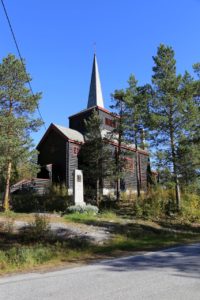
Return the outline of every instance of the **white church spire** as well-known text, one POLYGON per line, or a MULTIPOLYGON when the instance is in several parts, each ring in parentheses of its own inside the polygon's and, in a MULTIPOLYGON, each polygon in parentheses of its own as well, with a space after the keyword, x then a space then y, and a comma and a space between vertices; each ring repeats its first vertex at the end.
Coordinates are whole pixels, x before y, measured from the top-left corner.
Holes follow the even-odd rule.
POLYGON ((95 106, 98 106, 104 108, 104 103, 102 93, 101 85, 98 68, 97 59, 95 53, 94 56, 92 72, 91 80, 89 93, 87 109, 88 108, 95 106))

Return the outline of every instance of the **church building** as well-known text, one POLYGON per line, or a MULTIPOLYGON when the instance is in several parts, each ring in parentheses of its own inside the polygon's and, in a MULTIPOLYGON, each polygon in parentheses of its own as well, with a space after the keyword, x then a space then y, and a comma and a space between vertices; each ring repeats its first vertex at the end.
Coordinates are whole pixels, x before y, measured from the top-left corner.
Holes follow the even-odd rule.
MULTIPOLYGON (((114 116, 110 111, 104 108, 104 103, 101 86, 96 55, 94 55, 90 87, 87 108, 69 117, 69 127, 66 127, 52 123, 49 127, 39 143, 37 147, 38 153, 38 163, 41 167, 41 171, 38 175, 39 178, 50 178, 53 183, 63 183, 67 186, 69 194, 73 194, 73 174, 75 169, 79 169, 78 158, 78 154, 82 145, 84 144, 84 137, 85 131, 84 120, 89 118, 94 110, 97 111, 102 123, 101 133, 111 131, 115 125, 114 116)), ((122 145, 122 147, 133 154, 128 158, 128 168, 124 179, 123 180, 123 191, 137 191, 137 183, 136 168, 138 171, 138 175, 141 189, 145 190, 147 186, 147 171, 149 156, 148 152, 144 149, 138 149, 136 150, 134 145, 122 145), (137 169, 136 166, 136 154, 137 156, 137 169)), ((107 182, 103 188, 103 194, 108 194, 111 190, 107 182)), ((112 192, 116 192, 113 188, 112 186, 112 192)), ((113 142, 113 147, 117 147, 113 142)))

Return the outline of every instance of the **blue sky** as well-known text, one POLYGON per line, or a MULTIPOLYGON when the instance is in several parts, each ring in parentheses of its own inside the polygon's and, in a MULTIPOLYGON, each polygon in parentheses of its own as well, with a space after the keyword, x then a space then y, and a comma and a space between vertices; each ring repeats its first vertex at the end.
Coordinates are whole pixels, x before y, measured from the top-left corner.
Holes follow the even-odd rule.
MULTIPOLYGON (((200 11, 200 0, 75 0, 60 0, 56 1, 50 0, 4 0, 17 38, 22 55, 26 61, 27 69, 33 78, 32 85, 34 91, 40 91, 44 94, 40 104, 40 109, 47 128, 51 122, 62 125, 68 126, 68 117, 86 107, 88 95, 95 42, 104 99, 106 108, 110 106, 110 95, 114 90, 126 87, 129 74, 134 73, 140 85, 151 81, 153 61, 152 56, 156 54, 156 49, 160 43, 171 45, 175 51, 176 55, 178 72, 182 73, 186 69, 191 71, 193 63, 200 61, 200 23, 199 19, 200 11)), ((0 5, 0 59, 11 53, 17 54, 3 11, 0 5)), ((46 130, 42 127, 40 131, 33 136, 36 145, 46 130)))

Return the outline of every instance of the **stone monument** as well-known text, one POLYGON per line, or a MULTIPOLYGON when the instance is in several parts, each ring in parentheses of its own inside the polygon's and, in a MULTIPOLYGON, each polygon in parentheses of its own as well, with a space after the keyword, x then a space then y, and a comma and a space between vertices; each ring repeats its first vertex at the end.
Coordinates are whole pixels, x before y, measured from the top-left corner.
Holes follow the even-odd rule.
POLYGON ((75 171, 74 169, 74 182, 73 195, 74 203, 75 205, 79 205, 83 206, 86 205, 84 201, 83 186, 83 174, 82 170, 80 170, 76 169, 75 171))

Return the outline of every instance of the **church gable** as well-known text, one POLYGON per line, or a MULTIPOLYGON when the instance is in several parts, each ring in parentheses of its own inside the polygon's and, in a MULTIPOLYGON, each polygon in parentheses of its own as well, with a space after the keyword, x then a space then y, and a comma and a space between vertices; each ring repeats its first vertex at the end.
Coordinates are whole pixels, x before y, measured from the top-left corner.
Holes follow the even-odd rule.
MULTIPOLYGON (((71 155, 69 150, 71 146, 71 144, 76 145, 76 149, 85 141, 82 134, 74 130, 59 125, 51 124, 43 137, 37 147, 38 152, 39 150, 38 158, 38 162, 41 167, 41 171, 39 176, 43 176, 42 168, 45 168, 46 165, 52 165, 52 178, 53 182, 61 182, 66 183, 66 179, 69 178, 69 165, 74 163, 74 165, 77 169, 77 157, 71 155)), ((74 149, 72 147, 72 152, 74 149)))

